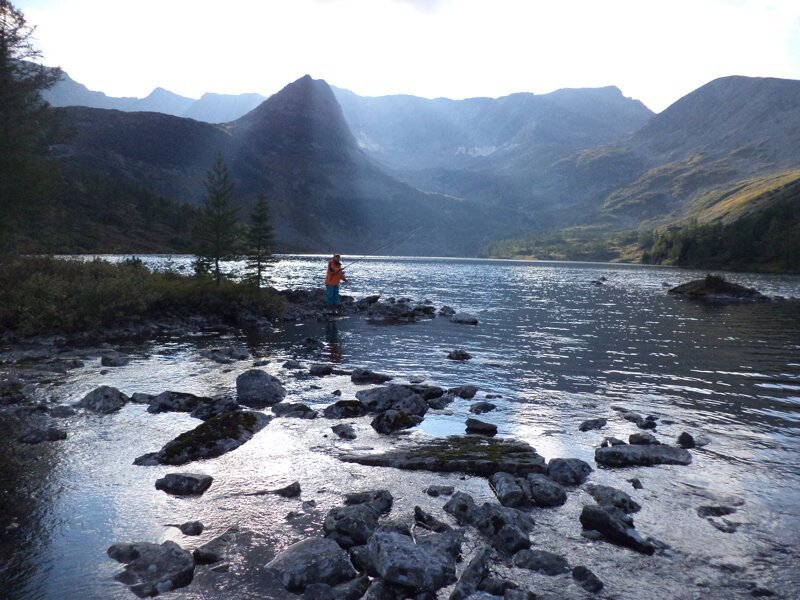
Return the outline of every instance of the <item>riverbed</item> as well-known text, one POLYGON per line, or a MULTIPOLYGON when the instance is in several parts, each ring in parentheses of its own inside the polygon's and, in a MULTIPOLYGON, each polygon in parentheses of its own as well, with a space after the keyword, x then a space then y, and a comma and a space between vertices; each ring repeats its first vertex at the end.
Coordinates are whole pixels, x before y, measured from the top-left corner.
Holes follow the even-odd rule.
MULTIPOLYGON (((657 267, 580 263, 402 258, 370 258, 352 266, 342 293, 360 297, 370 294, 426 300, 476 314, 479 325, 457 325, 442 317, 401 325, 376 325, 359 316, 322 322, 284 322, 271 333, 255 336, 228 332, 114 344, 132 359, 127 366, 102 370, 97 358, 38 387, 37 397, 51 403, 73 403, 100 384, 112 385, 129 394, 183 391, 206 396, 235 392, 235 378, 258 360, 268 361, 263 368, 284 382, 289 400, 320 409, 361 389, 346 376, 298 377, 280 366, 291 357, 307 364, 329 361, 344 370, 363 367, 391 375, 401 384, 414 377, 445 388, 470 383, 480 388, 475 400, 459 399, 400 437, 461 435, 471 404, 491 394, 497 409, 480 417, 498 426, 498 435, 528 441, 544 458, 575 457, 593 464, 594 450, 607 435, 624 439, 640 430, 619 416, 619 407, 660 418, 656 437, 671 445, 682 431, 708 438, 707 446, 692 450, 692 465, 594 471, 589 480, 627 490, 643 507, 636 515, 636 528, 670 547, 652 557, 581 537, 580 508, 592 499, 576 487, 563 508, 536 511, 535 545, 589 566, 605 582, 604 598, 747 598, 756 585, 787 598, 800 596, 800 362, 800 302, 790 300, 755 304, 705 304, 667 295, 666 289, 706 273, 657 267), (246 344, 252 358, 223 366, 200 356, 202 350, 234 343, 246 344), (735 506, 733 533, 719 530, 695 510, 710 503, 735 506), (609 421, 601 431, 578 432, 580 422, 599 416, 609 421), (453 349, 466 349, 474 358, 460 363, 446 358, 453 349), (318 350, 303 349, 308 336, 323 342, 318 350), (645 488, 635 491, 626 480, 638 476, 645 488)), ((29 446, 15 442, 24 420, 5 416, 0 423, 0 559, 0 595, 11 598, 131 598, 132 592, 112 578, 121 566, 106 556, 106 549, 115 542, 172 540, 191 549, 236 524, 254 532, 253 550, 224 575, 205 573, 169 598, 293 598, 262 575, 264 563, 289 544, 317 533, 326 510, 341 504, 342 493, 387 487, 396 498, 391 518, 410 520, 415 504, 443 518, 442 501, 423 494, 425 486, 446 482, 482 501, 496 501, 484 478, 370 467, 338 461, 339 453, 391 447, 393 438, 375 433, 367 417, 345 420, 356 427, 357 440, 338 440, 328 420, 275 419, 247 444, 223 456, 177 469, 212 474, 215 483, 201 498, 176 498, 154 489, 153 481, 176 468, 133 466, 135 457, 154 450, 199 422, 183 413, 148 414, 144 405, 129 404, 113 415, 76 415, 58 422, 68 431, 68 440, 29 446), (282 486, 298 480, 303 491, 300 499, 241 495, 282 486), (167 524, 198 519, 207 526, 201 537, 186 537, 167 524)), ((325 272, 325 257, 287 256, 272 266, 272 285, 280 289, 319 287, 325 272)), ((800 277, 733 274, 725 276, 771 296, 800 297, 800 277)), ((537 577, 534 591, 564 598, 586 597, 568 578, 537 577)), ((189 257, 144 257, 151 268, 189 269, 189 257)))

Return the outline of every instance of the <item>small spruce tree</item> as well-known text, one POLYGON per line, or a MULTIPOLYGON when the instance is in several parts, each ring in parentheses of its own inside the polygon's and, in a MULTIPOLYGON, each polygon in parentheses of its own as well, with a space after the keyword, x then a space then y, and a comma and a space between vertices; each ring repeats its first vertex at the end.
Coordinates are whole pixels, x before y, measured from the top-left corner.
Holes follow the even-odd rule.
POLYGON ((235 248, 238 236, 237 211, 232 204, 233 186, 227 168, 219 155, 208 172, 205 183, 206 191, 200 213, 195 222, 192 232, 193 245, 196 257, 194 265, 196 274, 200 276, 211 276, 219 286, 223 276, 220 265, 221 261, 236 258, 235 248))
POLYGON ((261 287, 266 278, 265 272, 268 264, 274 261, 272 253, 274 248, 274 231, 268 202, 264 194, 259 194, 253 207, 250 217, 250 221, 246 234, 246 260, 247 280, 257 287, 261 287))

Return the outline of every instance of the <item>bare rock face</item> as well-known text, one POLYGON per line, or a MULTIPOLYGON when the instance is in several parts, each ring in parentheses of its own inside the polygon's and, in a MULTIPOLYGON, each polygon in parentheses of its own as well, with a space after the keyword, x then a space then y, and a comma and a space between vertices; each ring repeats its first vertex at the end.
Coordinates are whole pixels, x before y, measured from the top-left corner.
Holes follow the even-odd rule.
POLYGON ((277 378, 260 369, 251 369, 238 376, 236 382, 238 404, 258 409, 281 402, 286 395, 286 390, 277 378))
POLYGON ((331 585, 336 585, 356 578, 357 574, 350 560, 347 552, 331 539, 315 537, 301 541, 287 548, 268 564, 266 568, 275 573, 283 585, 290 591, 297 593, 303 592, 308 586, 319 583, 331 585))
POLYGON ((195 562, 191 554, 173 542, 167 541, 160 545, 144 542, 114 544, 108 550, 108 555, 115 560, 126 564, 125 570, 114 578, 130 586, 131 591, 139 597, 150 597, 189 585, 194 577, 195 562))
POLYGON ((107 414, 118 411, 129 399, 126 395, 116 388, 109 386, 100 386, 82 398, 75 406, 103 414, 107 414))

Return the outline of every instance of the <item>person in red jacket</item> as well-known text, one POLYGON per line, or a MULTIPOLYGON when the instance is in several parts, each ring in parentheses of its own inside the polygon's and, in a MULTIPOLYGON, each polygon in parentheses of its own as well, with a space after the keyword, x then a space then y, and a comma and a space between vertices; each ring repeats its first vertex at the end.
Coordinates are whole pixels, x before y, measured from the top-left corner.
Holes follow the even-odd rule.
POLYGON ((339 286, 342 281, 348 281, 344 273, 341 264, 341 256, 336 253, 328 263, 327 272, 325 280, 326 292, 326 297, 325 301, 326 305, 336 306, 340 304, 339 295, 339 286))

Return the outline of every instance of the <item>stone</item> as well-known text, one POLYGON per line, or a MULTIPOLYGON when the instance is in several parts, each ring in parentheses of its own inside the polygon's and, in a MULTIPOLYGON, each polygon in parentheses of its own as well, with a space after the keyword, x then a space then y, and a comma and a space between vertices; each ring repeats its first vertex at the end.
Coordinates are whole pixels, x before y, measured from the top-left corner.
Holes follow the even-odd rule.
POLYGON ((432 497, 449 496, 453 494, 454 490, 453 486, 441 485, 430 485, 423 491, 427 494, 432 497))
POLYGON ((639 478, 633 478, 626 480, 631 484, 633 488, 639 490, 644 488, 642 487, 644 487, 639 478))
POLYGON ((697 508, 697 514, 701 517, 717 517, 726 516, 734 513, 738 510, 734 507, 721 505, 716 506, 701 506, 697 508))
POLYGON ((48 441, 56 441, 65 440, 67 437, 67 432, 63 430, 53 427, 49 427, 42 429, 37 428, 28 431, 17 439, 19 442, 29 444, 37 444, 48 441))
POLYGON ((600 506, 584 506, 579 519, 584 529, 597 531, 607 540, 615 544, 627 547, 644 554, 652 555, 655 551, 655 545, 651 542, 642 538, 636 530, 618 516, 600 506))
POLYGON ((689 449, 693 448, 696 446, 694 437, 686 432, 682 432, 677 439, 677 444, 680 448, 689 449))
POLYGON ((130 396, 129 401, 133 403, 140 404, 149 404, 155 395, 137 392, 130 396))
POLYGON ((325 537, 334 540, 343 548, 348 548, 365 544, 373 535, 378 525, 379 512, 370 502, 334 508, 329 511, 325 518, 323 526, 325 537))
POLYGON ((301 487, 299 482, 296 481, 284 487, 274 490, 273 489, 273 493, 279 496, 286 498, 295 498, 301 496, 301 487))
POLYGON ((479 586, 486 576, 489 569, 489 560, 491 556, 491 549, 487 547, 483 546, 476 551, 473 557, 463 571, 448 600, 466 600, 478 591, 479 586))
POLYGON ((363 576, 335 586, 323 583, 317 583, 309 585, 305 589, 303 597, 304 600, 360 600, 366 593, 370 585, 369 577, 363 576))
POLYGON ((429 408, 436 410, 441 410, 454 401, 456 397, 454 394, 447 393, 437 397, 427 400, 429 408))
POLYGON ((462 385, 448 390, 449 393, 457 396, 464 399, 473 399, 479 389, 476 386, 472 385, 462 385))
POLYGON ((355 418, 363 416, 369 412, 366 406, 358 400, 340 400, 326 407, 323 411, 323 417, 330 419, 355 418))
POLYGON ((309 419, 314 419, 318 417, 317 411, 302 403, 286 403, 282 402, 272 406, 272 412, 278 417, 309 419))
POLYGON ((339 425, 332 426, 331 429, 340 439, 345 439, 352 440, 357 438, 357 435, 352 425, 346 424, 337 424, 339 425))
POLYGON ((499 472, 492 475, 489 479, 489 483, 502 506, 521 507, 526 506, 530 501, 530 497, 517 482, 515 477, 509 473, 499 472))
POLYGON ((286 397, 286 390, 277 378, 260 369, 251 369, 236 377, 237 399, 239 404, 258 409, 281 402, 286 397))
POLYGON ((67 405, 59 405, 54 407, 49 410, 49 416, 56 418, 67 418, 73 416, 77 414, 75 410, 71 407, 67 405))
POLYGON ((597 418, 583 421, 579 427, 579 431, 586 432, 592 430, 597 430, 602 428, 606 426, 608 420, 601 418, 597 418))
POLYGON ((603 590, 604 584, 591 570, 584 566, 580 565, 572 568, 572 574, 573 580, 585 590, 591 593, 598 593, 603 590))
POLYGON ((537 506, 542 507, 562 506, 567 501, 567 496, 566 492, 562 486, 548 477, 538 473, 531 473, 527 475, 528 491, 530 501, 537 506))
POLYGON ((190 416, 204 421, 230 412, 241 410, 241 407, 236 400, 228 396, 218 396, 200 403, 190 412, 190 416))
POLYGON ((636 466, 649 466, 661 464, 689 465, 692 461, 691 454, 686 450, 664 444, 656 445, 621 445, 595 449, 595 460, 598 465, 613 468, 636 466))
POLYGON ((231 346, 227 347, 202 351, 200 355, 213 361, 222 364, 229 364, 241 360, 246 360, 250 358, 250 355, 246 348, 242 346, 231 346))
POLYGON ((181 392, 166 391, 151 398, 147 410, 149 413, 156 414, 164 412, 190 412, 197 408, 201 404, 212 401, 211 398, 203 397, 199 397, 193 394, 181 392))
POLYGON ((478 321, 477 317, 469 313, 464 312, 460 312, 452 315, 450 319, 452 323, 462 324, 477 325, 478 321))
POLYGON ((444 305, 439 309, 438 314, 445 317, 451 317, 456 314, 456 310, 451 307, 447 305, 444 305))
POLYGON ((627 443, 617 438, 611 436, 604 438, 603 442, 601 443, 601 447, 615 446, 624 445, 627 443))
POLYGON ((475 403, 470 406, 469 411, 474 414, 482 414, 496 409, 496 405, 490 402, 481 401, 475 403))
POLYGON ((739 301, 752 302, 766 302, 771 299, 754 289, 730 282, 719 276, 709 274, 704 279, 694 280, 677 286, 668 290, 667 293, 686 297, 690 299, 717 302, 735 302, 739 301))
POLYGON ((101 365, 107 367, 122 367, 127 365, 130 361, 129 357, 121 354, 113 354, 109 355, 101 356, 101 365))
POLYGON ((392 379, 392 377, 384 374, 377 373, 368 369, 356 368, 351 373, 351 382, 358 385, 367 384, 382 384, 392 379))
POLYGON ((407 412, 391 409, 380 413, 372 420, 371 425, 378 433, 389 434, 416 426, 424 419, 420 416, 406 413, 407 412))
POLYGON ((626 513, 634 513, 640 510, 641 506, 636 502, 625 492, 609 486, 592 484, 587 484, 584 489, 600 506, 607 507, 612 506, 617 508, 626 513))
POLYGON ((334 585, 355 579, 357 575, 346 551, 331 539, 312 537, 294 544, 280 553, 266 566, 267 570, 273 572, 288 590, 295 593, 302 593, 308 586, 319 583, 334 585))
POLYGON ((236 551, 247 544, 252 537, 252 533, 245 530, 241 530, 237 527, 230 527, 222 534, 210 540, 193 551, 193 556, 197 564, 204 565, 218 563, 224 560, 229 560, 236 551))
POLYGON ((204 527, 203 523, 199 521, 191 521, 183 523, 177 526, 181 532, 185 535, 190 536, 196 536, 202 534, 204 527))
POLYGON ((527 443, 511 439, 499 439, 468 435, 442 438, 434 438, 423 441, 415 440, 383 453, 356 453, 339 455, 340 460, 371 466, 385 466, 402 469, 442 472, 458 472, 488 477, 497 472, 506 472, 516 475, 522 475, 532 472, 542 473, 546 471, 545 460, 527 443))
POLYGON ((465 423, 467 433, 493 436, 497 434, 497 427, 496 425, 472 418, 468 418, 465 423))
POLYGON ((304 368, 302 364, 298 360, 290 359, 283 363, 282 368, 289 370, 298 370, 304 368))
POLYGON ((634 433, 629 436, 629 443, 635 445, 657 445, 661 443, 652 434, 646 433, 634 433))
POLYGON ((128 397, 117 389, 113 387, 104 385, 97 388, 83 397, 75 406, 89 410, 97 413, 108 414, 120 410, 124 404, 128 401, 128 397))
POLYGON ((570 572, 570 568, 567 559, 562 556, 549 552, 541 550, 523 549, 516 553, 513 557, 513 563, 515 567, 523 568, 552 576, 570 572))
POLYGON ((451 360, 458 361, 466 361, 471 359, 473 357, 468 352, 462 349, 458 349, 452 351, 448 353, 447 358, 451 360))
POLYGON ((171 473, 155 481, 155 489, 161 490, 173 495, 201 495, 211 486, 213 479, 211 476, 203 474, 187 473, 171 473))
POLYGON ((270 422, 272 417, 259 412, 245 411, 237 411, 214 417, 202 423, 197 427, 180 435, 168 443, 158 452, 142 455, 133 462, 137 465, 182 465, 195 460, 216 457, 233 450, 245 443, 270 422))
POLYGON ((321 377, 326 376, 333 374, 334 369, 332 365, 322 364, 312 364, 308 371, 310 375, 315 376, 321 377))
POLYGON ((107 551, 109 557, 126 565, 124 571, 114 578, 128 585, 133 593, 140 597, 150 597, 189 585, 193 579, 195 564, 192 554, 171 541, 167 541, 160 545, 144 542, 113 544, 107 551))
POLYGON ((628 411, 622 411, 621 416, 626 420, 632 422, 637 425, 638 428, 655 430, 657 425, 656 420, 654 417, 645 418, 641 415, 637 413, 628 411))
POLYGON ((456 581, 454 558, 443 552, 436 552, 419 544, 415 544, 411 538, 397 533, 381 531, 375 533, 366 545, 371 564, 382 580, 408 588, 424 591, 435 591, 456 581))
POLYGON ((413 415, 423 416, 427 411, 429 407, 424 398, 409 386, 390 384, 390 385, 357 392, 355 397, 373 413, 380 413, 391 409, 404 412, 413 415))
POLYGON ((530 547, 529 535, 535 524, 532 516, 515 508, 499 506, 495 504, 485 503, 478 508, 470 495, 457 491, 444 506, 444 510, 450 514, 461 524, 468 524, 473 526, 498 550, 509 554, 513 554, 522 549, 530 547))
POLYGON ((414 506, 414 518, 416 523, 429 530, 436 532, 440 532, 448 531, 452 529, 449 525, 441 521, 429 513, 425 512, 420 506, 414 506))
POLYGON ((586 480, 593 470, 590 465, 584 461, 574 458, 555 458, 548 461, 547 476, 561 485, 580 485, 586 480))

